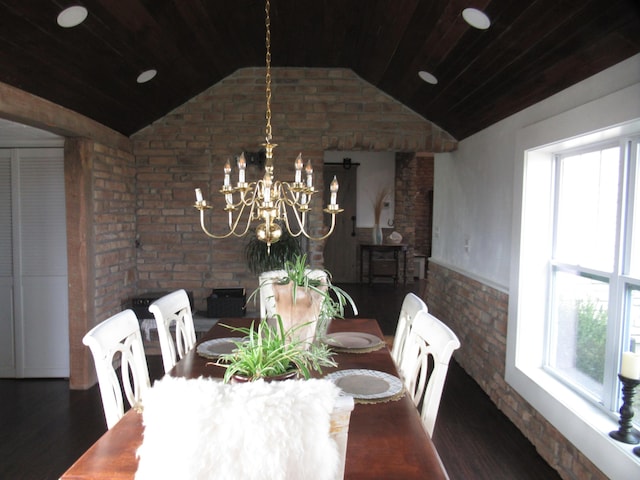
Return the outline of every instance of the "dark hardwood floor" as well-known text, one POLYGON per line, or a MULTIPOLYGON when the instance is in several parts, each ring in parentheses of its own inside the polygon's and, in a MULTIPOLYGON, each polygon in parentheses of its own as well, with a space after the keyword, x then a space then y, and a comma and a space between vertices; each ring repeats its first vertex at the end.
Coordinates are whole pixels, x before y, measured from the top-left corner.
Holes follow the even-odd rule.
MULTIPOLYGON (((0 379, 0 479, 55 480, 106 430, 98 386, 85 391, 69 391, 67 379, 30 380, 0 379)), ((494 405, 479 387, 453 360, 450 367, 433 439, 451 480, 485 479, 490 480, 552 480, 560 478, 536 452, 534 447, 494 405)), ((340 285, 355 299, 362 317, 378 318, 386 336, 395 332, 395 321, 405 294, 410 291, 420 294, 424 284, 417 283, 395 287, 391 284, 357 285, 340 285)), ((150 356, 148 360, 151 377, 155 379, 162 375, 162 364, 160 356, 150 356)))

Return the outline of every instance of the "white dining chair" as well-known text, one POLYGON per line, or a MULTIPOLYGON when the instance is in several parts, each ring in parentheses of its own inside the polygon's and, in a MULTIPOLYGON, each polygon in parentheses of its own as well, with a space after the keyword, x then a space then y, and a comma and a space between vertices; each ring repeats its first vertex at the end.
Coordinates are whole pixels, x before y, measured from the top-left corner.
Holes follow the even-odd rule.
POLYGON ((155 318, 165 373, 169 371, 187 352, 195 346, 196 340, 195 330, 189 297, 184 289, 180 289, 164 296, 153 302, 148 308, 155 318), (175 341, 171 331, 171 325, 175 325, 175 341))
POLYGON ((421 412, 421 416, 424 427, 428 434, 432 436, 451 357, 454 351, 460 347, 460 341, 454 332, 446 325, 434 316, 424 311, 420 311, 414 319, 411 330, 406 343, 401 365, 406 389, 421 412))
POLYGON ((405 297, 402 304, 393 341, 391 355, 397 366, 400 366, 405 343, 408 337, 413 320, 419 311, 428 311, 426 303, 414 293, 408 293, 405 297))
POLYGON ((93 356, 100 389, 106 422, 109 429, 115 425, 124 414, 124 406, 123 391, 130 406, 135 408, 139 406, 143 395, 150 387, 150 380, 138 320, 134 312, 129 309, 110 317, 91 329, 83 338, 83 343, 89 347, 93 356), (117 370, 118 364, 120 369, 120 380, 118 379, 117 370))

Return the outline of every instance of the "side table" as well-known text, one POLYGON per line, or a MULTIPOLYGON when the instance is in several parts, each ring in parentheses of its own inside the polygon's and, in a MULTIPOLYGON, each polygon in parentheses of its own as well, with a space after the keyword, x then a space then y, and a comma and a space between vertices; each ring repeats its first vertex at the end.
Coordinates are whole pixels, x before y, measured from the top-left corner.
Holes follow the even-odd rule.
POLYGON ((368 280, 371 285, 374 277, 391 277, 394 281, 394 285, 397 285, 399 275, 400 253, 403 253, 403 283, 406 284, 407 256, 408 244, 360 244, 360 282, 363 283, 363 268, 365 257, 368 259, 368 280), (380 253, 383 255, 390 252, 393 254, 394 269, 392 273, 377 273, 374 271, 376 261, 380 262, 382 260, 377 260, 373 258, 373 253, 380 253))

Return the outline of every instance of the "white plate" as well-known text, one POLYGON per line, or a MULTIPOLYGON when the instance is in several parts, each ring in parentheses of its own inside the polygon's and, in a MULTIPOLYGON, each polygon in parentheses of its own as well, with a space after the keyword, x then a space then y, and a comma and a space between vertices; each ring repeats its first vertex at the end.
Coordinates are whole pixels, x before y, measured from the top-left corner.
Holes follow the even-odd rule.
POLYGON ((330 346, 345 349, 361 349, 374 347, 379 345, 384 341, 376 336, 368 333, 360 332, 335 332, 337 333, 328 334, 323 341, 330 346))
POLYGON ((348 369, 330 373, 325 377, 331 380, 346 393, 354 397, 354 399, 369 400, 383 399, 392 397, 402 392, 403 388, 402 382, 399 378, 384 372, 374 370, 360 369, 348 369))
POLYGON ((223 354, 231 353, 236 347, 236 342, 242 341, 242 337, 228 337, 224 338, 219 338, 208 340, 198 345, 196 350, 197 354, 206 358, 216 359, 223 354))

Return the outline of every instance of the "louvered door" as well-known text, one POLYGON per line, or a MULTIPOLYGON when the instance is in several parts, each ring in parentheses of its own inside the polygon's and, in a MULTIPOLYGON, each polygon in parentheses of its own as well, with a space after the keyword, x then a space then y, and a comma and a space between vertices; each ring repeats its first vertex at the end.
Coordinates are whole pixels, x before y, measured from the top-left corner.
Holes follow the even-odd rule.
MULTIPOLYGON (((12 231, 9 241, 0 235, 0 273, 2 280, 11 278, 11 285, 2 284, 0 293, 2 301, 11 298, 3 312, 10 312, 11 319, 7 322, 2 316, 2 333, 13 331, 15 377, 67 377, 69 371, 68 316, 66 233, 63 150, 59 148, 23 148, 10 150, 10 211, 6 213, 6 206, 0 207, 0 229, 12 231), (11 248, 4 247, 7 242, 11 242, 11 248)), ((3 368, 9 367, 8 356, 2 355, 3 368)), ((1 185, 2 195, 6 196, 6 182, 1 185)))

